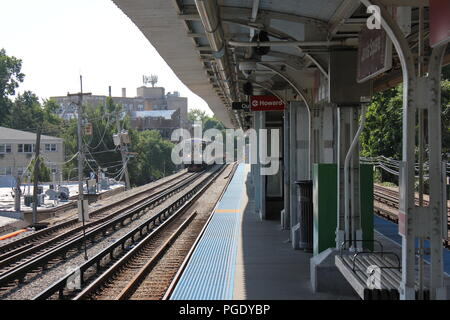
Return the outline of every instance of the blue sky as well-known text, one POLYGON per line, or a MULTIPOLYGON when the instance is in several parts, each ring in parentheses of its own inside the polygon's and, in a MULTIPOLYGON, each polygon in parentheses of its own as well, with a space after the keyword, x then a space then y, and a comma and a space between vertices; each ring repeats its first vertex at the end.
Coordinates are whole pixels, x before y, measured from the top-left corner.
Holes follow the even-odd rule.
POLYGON ((109 0, 0 0, 0 48, 4 48, 8 54, 23 60, 22 70, 26 76, 18 91, 31 90, 42 98, 46 98, 79 91, 79 74, 83 74, 84 91, 102 95, 108 95, 108 86, 112 85, 112 96, 121 96, 121 88, 127 88, 127 96, 135 96, 137 87, 142 85, 142 75, 158 74, 159 78, 158 86, 166 87, 166 92, 178 91, 189 99, 189 108, 200 108, 211 113, 206 103, 182 84, 150 43, 128 17, 109 0))

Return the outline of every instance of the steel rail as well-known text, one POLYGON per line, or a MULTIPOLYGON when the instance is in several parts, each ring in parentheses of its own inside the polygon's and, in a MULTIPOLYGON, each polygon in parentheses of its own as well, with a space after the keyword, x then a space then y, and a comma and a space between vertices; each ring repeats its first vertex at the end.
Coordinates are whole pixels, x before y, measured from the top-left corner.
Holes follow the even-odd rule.
MULTIPOLYGON (((142 240, 145 235, 154 232, 157 227, 159 231, 162 224, 166 225, 180 213, 185 211, 209 186, 227 166, 223 166, 214 172, 195 186, 187 193, 170 205, 160 211, 155 215, 145 221, 112 244, 91 258, 78 268, 77 272, 79 272, 81 286, 85 285, 87 281, 87 277, 90 272, 92 277, 92 267, 96 270, 95 274, 99 273, 102 269, 102 263, 108 256, 110 261, 114 260, 117 249, 121 250, 122 254, 126 251, 125 244, 134 245, 142 240)), ((62 278, 33 298, 33 300, 42 300, 47 299, 57 293, 59 298, 62 299, 73 294, 70 289, 68 294, 64 292, 68 283, 75 274, 71 273, 62 278)))
MULTIPOLYGON (((374 185, 374 190, 378 189, 374 193, 374 200, 375 200, 397 210, 398 210, 399 206, 399 193, 394 190, 392 190, 380 186, 374 185)), ((398 216, 396 212, 393 212, 376 205, 374 205, 374 213, 395 223, 398 223, 398 216)), ((443 239, 443 244, 445 248, 450 248, 450 237, 448 237, 443 239)), ((450 208, 447 208, 448 214, 447 224, 450 232, 450 208)), ((423 204, 428 207, 429 201, 424 199, 423 204)), ((418 204, 419 202, 418 198, 415 198, 415 203, 418 204)))
MULTIPOLYGON (((136 258, 137 255, 144 250, 146 245, 152 240, 155 234, 163 226, 159 226, 158 229, 148 235, 135 247, 114 264, 104 273, 73 299, 74 300, 79 300, 87 298, 97 291, 110 279, 119 272, 125 272, 126 264, 136 258)), ((150 270, 163 256, 168 249, 192 221, 197 214, 196 211, 188 217, 183 223, 158 250, 151 259, 148 260, 139 270, 120 293, 114 300, 125 300, 131 292, 136 288, 141 280, 147 275, 150 270)))
MULTIPOLYGON (((57 246, 30 259, 8 271, 0 275, 0 287, 3 287, 15 280, 23 281, 27 274, 32 272, 39 267, 45 269, 50 262, 55 259, 65 259, 68 252, 74 248, 80 249, 85 240, 81 237, 77 237, 66 240, 57 246)), ((202 174, 194 175, 178 184, 159 194, 132 208, 122 209, 120 214, 114 218, 109 220, 87 232, 84 239, 93 241, 98 235, 106 235, 106 232, 111 229, 115 230, 118 224, 124 226, 125 221, 137 216, 141 212, 145 212, 170 196, 187 186, 202 174)))
MULTIPOLYGON (((164 255, 171 246, 188 226, 190 223, 190 221, 185 221, 161 247, 151 260, 148 261, 128 283, 124 289, 113 299, 116 300, 126 300, 139 288, 140 284, 151 271, 153 268, 164 255)), ((222 198, 238 166, 235 164, 230 172, 224 179, 228 179, 220 195, 216 201, 209 217, 207 221, 200 230, 199 234, 203 234, 204 229, 210 220, 215 209, 222 198)), ((186 220, 188 220, 192 218, 193 220, 195 213, 186 220)), ((198 235, 194 242, 194 246, 197 243, 198 235)))
MULTIPOLYGON (((0 268, 4 268, 22 259, 48 247, 52 246, 82 231, 83 226, 78 226, 41 243, 36 244, 32 243, 13 250, 2 256, 3 259, 0 260, 0 268)), ((175 184, 167 186, 163 189, 158 191, 160 194, 153 195, 153 198, 144 198, 129 204, 124 207, 94 221, 90 222, 85 225, 86 228, 91 228, 103 223, 115 217, 132 208, 142 204, 151 202, 153 200, 155 201, 160 198, 163 193, 172 189, 180 184, 185 185, 185 181, 180 181, 175 184)), ((109 209, 113 207, 118 204, 116 203, 112 206, 108 205, 109 209)), ((166 184, 159 184, 160 188, 166 184)), ((132 198, 127 198, 123 200, 132 200, 132 198)), ((5 273, 0 270, 0 274, 5 273)), ((157 187, 151 189, 156 189, 157 187)), ((173 181, 174 179, 169 180, 173 181)))
MULTIPOLYGON (((24 247, 28 248, 33 245, 32 243, 64 229, 70 228, 72 226, 78 223, 78 218, 74 218, 64 222, 59 223, 50 227, 48 227, 24 237, 0 246, 0 261, 1 261, 18 252, 22 251, 24 247)), ((109 210, 120 204, 142 195, 148 192, 152 192, 154 190, 172 182, 188 174, 187 172, 182 174, 147 189, 142 190, 135 194, 123 199, 106 205, 101 208, 96 209, 91 212, 92 216, 94 217, 108 211, 109 210)), ((144 199, 140 200, 143 201, 144 199)))

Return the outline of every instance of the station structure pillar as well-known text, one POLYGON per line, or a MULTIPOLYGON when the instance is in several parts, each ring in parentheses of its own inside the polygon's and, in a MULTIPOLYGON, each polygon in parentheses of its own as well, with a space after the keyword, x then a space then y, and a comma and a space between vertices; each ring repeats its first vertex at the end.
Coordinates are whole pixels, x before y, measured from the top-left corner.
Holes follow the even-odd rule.
POLYGON ((310 177, 310 154, 309 149, 310 123, 309 112, 305 103, 297 101, 291 101, 289 107, 290 121, 289 130, 289 151, 290 149, 289 157, 290 169, 289 173, 290 203, 289 202, 291 239, 293 249, 299 249, 300 232, 298 205, 296 180, 308 180, 310 177))
POLYGON ((443 43, 432 48, 428 67, 428 76, 422 76, 416 67, 414 54, 397 22, 379 0, 359 0, 367 7, 377 4, 380 9, 381 26, 386 31, 396 50, 402 67, 403 89, 403 123, 402 160, 400 164, 399 185, 400 196, 399 203, 399 232, 402 237, 402 279, 400 287, 400 298, 404 300, 416 300, 416 281, 419 280, 419 289, 424 287, 424 278, 417 275, 417 260, 421 260, 426 255, 430 256, 430 279, 428 284, 430 299, 446 299, 446 290, 444 282, 442 236, 447 237, 447 223, 446 200, 443 178, 445 171, 442 161, 441 148, 442 144, 440 117, 441 119, 440 82, 442 61, 447 45, 443 43), (415 197, 416 117, 418 109, 425 109, 428 113, 428 146, 430 190, 428 206, 416 206, 415 197), (421 242, 428 238, 429 244, 429 249, 417 248, 416 242, 421 242), (420 259, 415 259, 418 254, 420 259))
MULTIPOLYGON (((330 52, 328 71, 328 86, 326 91, 329 105, 334 106, 334 110, 330 113, 335 118, 329 128, 333 128, 329 134, 333 134, 335 138, 334 148, 317 158, 322 163, 326 161, 337 165, 335 180, 337 184, 336 188, 338 201, 335 212, 317 212, 323 214, 333 215, 337 221, 337 227, 334 247, 332 241, 329 248, 315 255, 310 262, 311 284, 314 292, 334 292, 340 294, 354 292, 351 287, 336 267, 334 261, 335 257, 342 242, 349 239, 351 233, 355 234, 354 238, 361 237, 359 209, 360 192, 359 169, 359 150, 355 136, 359 127, 359 111, 361 107, 361 101, 371 95, 372 90, 371 83, 362 84, 356 83, 357 57, 357 50, 345 50, 335 49, 330 52), (344 179, 345 160, 348 154, 351 155, 347 173, 347 179, 344 179), (349 205, 350 213, 345 214, 345 199, 349 205), (347 216, 347 231, 345 227, 345 216, 347 216), (352 149, 352 154, 348 152, 352 149)), ((320 186, 314 186, 315 190, 320 190, 320 186)), ((326 233, 330 231, 326 228, 326 233)), ((326 140, 322 139, 324 144, 326 140)))
MULTIPOLYGON (((336 113, 336 109, 331 103, 319 103, 312 106, 311 111, 311 139, 310 162, 311 164, 318 163, 331 163, 335 162, 335 143, 336 113)), ((310 179, 312 176, 312 165, 310 165, 310 179)))
MULTIPOLYGON (((266 181, 266 176, 261 174, 261 169, 262 165, 260 160, 254 166, 254 174, 253 178, 255 189, 255 208, 256 212, 261 219, 266 219, 266 207, 265 203, 266 195, 266 187, 265 189, 266 181)), ((261 135, 260 129, 265 129, 265 112, 259 111, 254 113, 254 127, 257 133, 258 149, 260 151, 261 135)), ((258 155, 258 159, 260 159, 259 154, 258 155)))
POLYGON ((283 115, 283 176, 283 185, 284 189, 283 193, 284 197, 284 211, 281 222, 281 226, 283 230, 290 230, 290 191, 290 152, 290 108, 288 104, 285 108, 283 115))
POLYGON ((361 249, 360 247, 362 238, 360 210, 360 177, 359 154, 359 142, 355 144, 353 150, 349 151, 356 136, 359 126, 360 106, 338 106, 338 146, 337 150, 338 184, 337 188, 338 193, 336 242, 337 249, 339 249, 344 241, 354 241, 346 243, 346 248, 361 249), (346 168, 346 157, 351 157, 347 164, 348 168, 346 168))

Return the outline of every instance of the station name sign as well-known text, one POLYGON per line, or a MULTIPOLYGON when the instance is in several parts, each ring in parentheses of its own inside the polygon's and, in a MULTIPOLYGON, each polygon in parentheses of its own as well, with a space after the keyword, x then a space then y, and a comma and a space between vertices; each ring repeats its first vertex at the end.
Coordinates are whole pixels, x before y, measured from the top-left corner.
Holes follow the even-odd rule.
POLYGON ((450 0, 430 0, 429 4, 430 26, 430 46, 434 48, 435 47, 450 42, 450 0))
POLYGON ((257 96, 251 96, 250 99, 250 105, 251 111, 270 111, 283 110, 285 109, 285 105, 283 101, 281 101, 278 97, 271 95, 259 95, 257 96))
POLYGON ((357 82, 361 83, 373 78, 380 74, 392 68, 392 43, 386 33, 383 29, 373 29, 363 28, 359 35, 358 59, 357 82))

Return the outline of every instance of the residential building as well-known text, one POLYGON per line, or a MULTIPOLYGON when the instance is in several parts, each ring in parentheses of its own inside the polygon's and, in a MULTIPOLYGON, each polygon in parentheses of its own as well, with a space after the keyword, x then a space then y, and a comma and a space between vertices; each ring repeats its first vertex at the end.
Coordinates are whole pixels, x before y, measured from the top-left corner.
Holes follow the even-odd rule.
MULTIPOLYGON (((0 176, 11 176, 18 177, 24 174, 34 156, 35 151, 36 135, 35 133, 28 132, 4 127, 0 127, 0 176)), ((44 160, 45 165, 54 173, 59 175, 62 171, 62 164, 64 161, 64 150, 63 139, 45 135, 41 135, 41 142, 40 153, 44 160)))
MULTIPOLYGON (((161 87, 152 87, 142 86, 137 89, 137 93, 136 97, 126 97, 126 89, 122 89, 122 97, 112 97, 114 102, 123 106, 124 112, 130 117, 132 128, 139 130, 158 130, 165 137, 169 138, 172 131, 178 128, 189 128, 188 115, 187 106, 188 102, 186 97, 181 97, 179 92, 165 93, 165 89, 161 87)), ((67 119, 76 118, 76 104, 78 97, 59 96, 50 98, 55 100, 61 107, 58 113, 61 117, 67 119)), ((84 104, 94 107, 100 105, 106 106, 108 96, 96 95, 92 95, 83 97, 84 104)))

